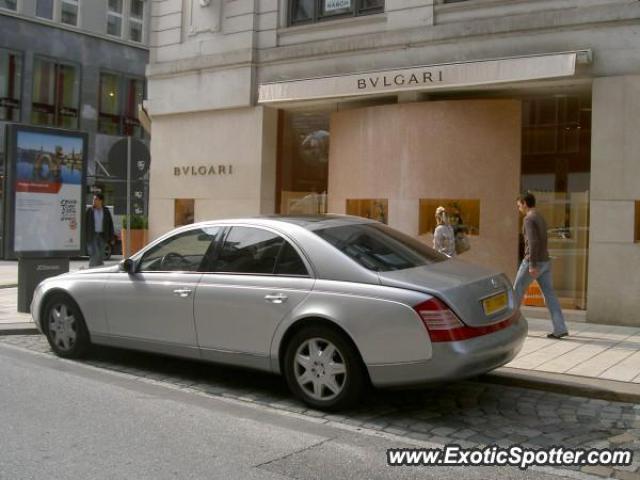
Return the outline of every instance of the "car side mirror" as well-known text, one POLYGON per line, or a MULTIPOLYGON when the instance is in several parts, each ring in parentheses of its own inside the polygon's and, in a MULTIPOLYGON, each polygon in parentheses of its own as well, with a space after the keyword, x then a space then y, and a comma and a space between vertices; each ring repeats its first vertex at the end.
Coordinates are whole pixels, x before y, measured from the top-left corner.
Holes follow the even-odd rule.
POLYGON ((128 258, 124 260, 123 261, 121 265, 123 270, 128 273, 130 274, 135 273, 135 262, 129 258, 128 258))

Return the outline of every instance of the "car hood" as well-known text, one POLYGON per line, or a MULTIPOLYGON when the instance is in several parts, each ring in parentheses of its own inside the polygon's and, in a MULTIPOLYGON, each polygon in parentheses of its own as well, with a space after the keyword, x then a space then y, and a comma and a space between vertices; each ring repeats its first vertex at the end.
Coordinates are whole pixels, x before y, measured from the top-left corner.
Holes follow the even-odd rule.
POLYGON ((114 265, 107 266, 94 268, 86 268, 63 274, 64 275, 90 275, 94 274, 115 273, 121 270, 118 264, 114 265))
POLYGON ((410 269, 378 273, 382 285, 421 291, 434 295, 445 302, 458 316, 465 324, 473 326, 489 325, 503 320, 514 313, 515 305, 511 283, 505 275, 495 270, 473 264, 457 259, 450 259, 445 261, 410 269), (506 292, 508 296, 508 305, 506 309, 495 314, 486 316, 481 302, 486 298, 501 292, 506 292))

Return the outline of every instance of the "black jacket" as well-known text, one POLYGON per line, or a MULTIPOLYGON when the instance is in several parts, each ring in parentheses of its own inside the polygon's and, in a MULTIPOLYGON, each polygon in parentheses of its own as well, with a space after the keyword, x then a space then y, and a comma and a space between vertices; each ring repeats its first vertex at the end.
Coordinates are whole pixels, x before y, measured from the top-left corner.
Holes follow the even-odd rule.
MULTIPOLYGON (((103 226, 101 235, 104 241, 107 243, 111 242, 114 238, 114 228, 112 218, 109 210, 107 207, 103 207, 103 226)), ((95 224, 93 211, 93 207, 89 207, 85 214, 85 222, 86 242, 88 243, 92 242, 96 233, 95 230, 95 224)))

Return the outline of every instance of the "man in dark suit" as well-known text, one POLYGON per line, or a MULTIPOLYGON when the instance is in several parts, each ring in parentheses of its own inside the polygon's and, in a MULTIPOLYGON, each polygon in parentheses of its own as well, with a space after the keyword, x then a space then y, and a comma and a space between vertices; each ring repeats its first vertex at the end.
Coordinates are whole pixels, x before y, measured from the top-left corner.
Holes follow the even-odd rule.
POLYGON ((93 205, 87 209, 85 216, 85 222, 87 247, 90 258, 89 267, 99 266, 103 264, 105 249, 107 243, 114 244, 114 228, 112 218, 108 208, 104 207, 104 196, 100 193, 95 193, 93 200, 93 205))

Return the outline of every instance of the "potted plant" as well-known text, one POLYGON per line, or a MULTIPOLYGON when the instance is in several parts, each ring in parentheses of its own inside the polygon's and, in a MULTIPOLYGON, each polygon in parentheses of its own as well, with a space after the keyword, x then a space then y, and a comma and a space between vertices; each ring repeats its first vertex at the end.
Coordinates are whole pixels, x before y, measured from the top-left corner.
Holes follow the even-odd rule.
POLYGON ((127 238, 129 234, 131 243, 128 253, 129 257, 141 249, 146 245, 148 238, 148 220, 146 216, 138 215, 131 215, 130 220, 128 216, 123 217, 122 226, 122 252, 125 257, 127 254, 127 238))

